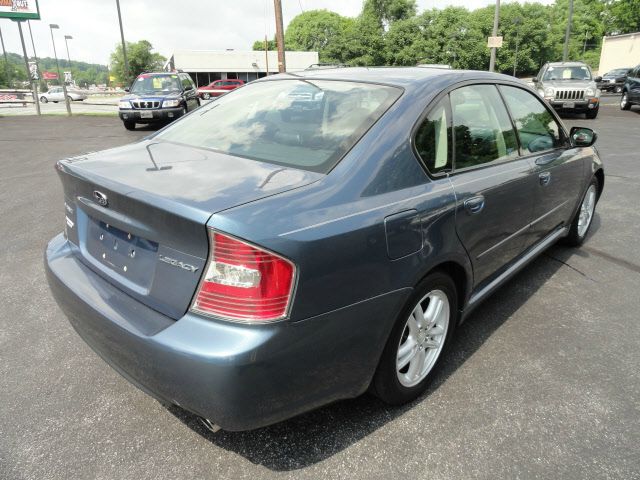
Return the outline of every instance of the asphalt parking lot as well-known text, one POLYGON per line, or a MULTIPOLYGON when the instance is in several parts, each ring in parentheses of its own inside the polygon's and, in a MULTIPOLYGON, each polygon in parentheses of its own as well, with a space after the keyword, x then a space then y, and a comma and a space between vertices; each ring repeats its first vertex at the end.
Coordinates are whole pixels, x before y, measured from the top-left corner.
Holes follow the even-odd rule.
POLYGON ((118 119, 109 117, 0 117, 0 265, 0 479, 78 479, 367 478, 422 478, 625 479, 640 478, 640 191, 640 108, 624 113, 613 104, 604 104, 597 119, 567 118, 565 124, 590 126, 600 133, 597 145, 605 162, 607 181, 588 242, 579 251, 557 245, 536 260, 486 302, 462 326, 433 385, 422 398, 404 408, 389 408, 371 396, 340 402, 274 426, 246 433, 207 432, 193 416, 164 408, 124 380, 93 353, 74 332, 49 293, 41 260, 46 242, 64 228, 63 194, 52 165, 60 158, 132 142, 150 131, 126 132, 118 119))

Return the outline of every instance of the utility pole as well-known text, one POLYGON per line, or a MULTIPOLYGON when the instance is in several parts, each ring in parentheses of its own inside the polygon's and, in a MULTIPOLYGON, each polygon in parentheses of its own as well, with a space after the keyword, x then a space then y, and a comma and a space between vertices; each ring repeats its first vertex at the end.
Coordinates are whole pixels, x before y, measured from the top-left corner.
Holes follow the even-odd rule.
MULTIPOLYGON (((498 32, 499 20, 500 0, 496 0, 494 17, 494 21, 492 35, 493 37, 497 37, 498 32)), ((492 46, 491 51, 489 71, 494 73, 495 67, 497 48, 492 46)))
POLYGON ((2 46, 3 54, 4 58, 7 81, 9 88, 11 85, 11 79, 9 65, 6 52, 1 28, 0 29, 0 42, 2 46))
POLYGON ((573 0, 569 0, 569 8, 567 24, 565 35, 564 47, 563 54, 563 62, 569 61, 568 60, 569 43, 570 37, 572 24, 573 8, 573 0))
POLYGON ((36 51, 30 23, 30 20, 26 20, 29 28, 30 37, 31 39, 35 62, 38 73, 40 73, 39 62, 36 51))
POLYGON ((126 48, 126 44, 123 30, 123 26, 122 22, 120 5, 119 0, 116 0, 117 9, 121 38, 123 55, 124 63, 125 85, 127 85, 129 81, 129 67, 126 48))
POLYGON ((519 26, 521 22, 521 18, 519 17, 515 17, 517 18, 514 18, 513 22, 516 27, 515 51, 514 62, 513 72, 513 76, 516 77, 517 63, 517 59, 519 43, 519 26))
POLYGON ((274 0, 274 4, 276 23, 276 37, 278 52, 278 71, 281 73, 286 72, 286 65, 285 52, 284 37, 283 24, 282 9, 281 0, 274 0))
POLYGON ((33 79, 29 66, 28 58, 22 28, 22 20, 17 20, 18 25, 20 38, 23 51, 23 54, 28 77, 30 81, 34 103, 36 107, 36 111, 39 116, 41 114, 36 84, 33 79))
POLYGON ((53 29, 59 29, 59 25, 55 24, 50 24, 50 29, 53 47, 54 51, 54 55, 56 62, 58 77, 59 82, 61 82, 63 88, 63 92, 65 99, 65 103, 67 111, 67 115, 71 117, 71 109, 69 101, 69 97, 67 93, 66 84, 62 75, 61 72, 57 55, 53 33, 53 29))
POLYGON ((266 72, 266 76, 270 75, 269 74, 269 70, 268 53, 268 41, 266 33, 265 35, 264 44, 265 54, 266 72))

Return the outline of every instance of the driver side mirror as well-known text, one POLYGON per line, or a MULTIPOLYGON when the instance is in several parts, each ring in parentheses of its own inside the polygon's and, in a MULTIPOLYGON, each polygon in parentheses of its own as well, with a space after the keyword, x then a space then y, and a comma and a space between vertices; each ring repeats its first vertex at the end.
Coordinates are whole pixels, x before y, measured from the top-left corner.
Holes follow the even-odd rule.
POLYGON ((532 80, 533 83, 537 83, 539 81, 538 77, 533 77, 532 80))
POLYGON ((593 130, 589 128, 583 127, 572 127, 570 131, 570 135, 571 141, 573 146, 580 147, 590 147, 596 142, 597 138, 597 133, 593 130))
POLYGON ((598 76, 594 78, 595 82, 601 82, 602 80, 602 76, 598 76))

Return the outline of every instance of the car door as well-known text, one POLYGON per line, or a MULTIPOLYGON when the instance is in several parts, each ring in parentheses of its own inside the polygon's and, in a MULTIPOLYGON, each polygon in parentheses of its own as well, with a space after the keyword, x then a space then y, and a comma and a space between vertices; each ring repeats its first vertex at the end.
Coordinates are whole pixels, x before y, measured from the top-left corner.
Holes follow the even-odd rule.
POLYGON ((456 196, 456 227, 458 235, 468 253, 473 266, 475 286, 482 283, 521 253, 524 248, 524 239, 532 219, 533 197, 536 185, 529 160, 520 156, 515 132, 503 101, 495 85, 475 84, 461 87, 450 92, 454 131, 454 169, 451 180, 456 196))
POLYGON ((187 106, 187 110, 190 111, 198 107, 197 98, 197 91, 189 75, 187 74, 181 74, 180 78, 183 88, 183 93, 187 106))
POLYGON ((527 90, 513 86, 500 85, 499 87, 515 125, 523 155, 527 156, 533 163, 536 182, 534 197, 532 226, 525 238, 526 247, 543 238, 556 228, 569 222, 579 197, 584 173, 584 159, 576 150, 568 148, 570 144, 562 127, 548 107, 536 96, 527 90))
POLYGON ((64 100, 63 91, 61 87, 57 87, 53 89, 52 89, 49 96, 49 100, 52 101, 56 102, 64 100))
POLYGON ((638 66, 629 73, 627 80, 628 88, 628 99, 635 103, 640 103, 640 66, 638 66))

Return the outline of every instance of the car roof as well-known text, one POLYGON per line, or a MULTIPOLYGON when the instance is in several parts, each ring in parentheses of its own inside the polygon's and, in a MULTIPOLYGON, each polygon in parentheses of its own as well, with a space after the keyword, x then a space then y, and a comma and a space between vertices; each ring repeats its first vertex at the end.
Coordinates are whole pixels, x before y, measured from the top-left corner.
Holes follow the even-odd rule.
POLYGON ((448 79, 453 83, 467 80, 512 81, 519 81, 515 77, 483 71, 467 70, 451 70, 447 69, 415 66, 417 67, 358 67, 327 69, 308 70, 264 77, 259 81, 265 81, 289 78, 337 80, 386 84, 405 88, 420 87, 430 80, 443 80, 448 79))
POLYGON ((567 62, 549 62, 547 65, 555 67, 558 66, 566 66, 570 67, 575 66, 588 66, 586 63, 577 61, 569 61, 567 62))

